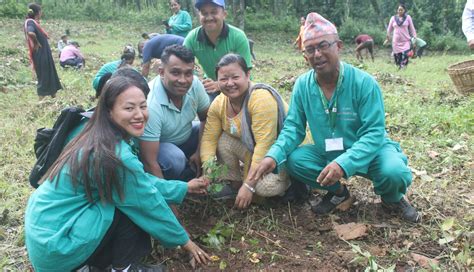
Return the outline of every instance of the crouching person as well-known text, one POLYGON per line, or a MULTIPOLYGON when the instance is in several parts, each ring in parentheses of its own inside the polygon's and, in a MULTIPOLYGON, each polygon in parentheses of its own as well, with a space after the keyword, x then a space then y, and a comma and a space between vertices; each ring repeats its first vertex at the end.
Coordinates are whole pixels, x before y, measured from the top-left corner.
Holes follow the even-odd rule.
POLYGON ((381 196, 383 206, 386 210, 396 212, 405 220, 418 223, 420 215, 404 196, 412 181, 411 171, 407 166, 407 158, 403 153, 399 144, 388 138, 385 129, 385 113, 380 87, 372 76, 350 65, 340 61, 339 54, 343 44, 339 39, 335 26, 317 13, 310 13, 306 19, 304 39, 304 57, 313 68, 298 78, 293 89, 289 112, 283 129, 277 140, 260 164, 252 179, 257 179, 264 174, 272 171, 282 163, 286 161, 288 172, 293 178, 310 186, 328 191, 320 203, 311 209, 318 215, 328 214, 350 196, 348 188, 340 183, 340 178, 358 175, 371 179, 376 194, 381 196), (307 123, 315 144, 299 146, 305 135, 307 123))
POLYGON ((156 176, 168 179, 188 180, 200 175, 201 165, 199 153, 199 145, 209 106, 209 99, 202 84, 197 77, 193 75, 195 57, 190 50, 181 45, 172 45, 165 48, 161 57, 161 64, 159 70, 160 75, 150 82, 151 90, 148 100, 148 104, 150 112, 150 118, 140 142, 142 159, 144 163, 146 171, 156 176), (194 121, 198 117, 200 122, 194 121))
MULTIPOLYGON (((206 263, 210 257, 191 240, 170 209, 168 204, 181 203, 187 193, 203 193, 207 185, 207 181, 195 179, 187 183, 180 181, 167 181, 145 173, 142 165, 137 156, 132 139, 142 135, 148 116, 146 100, 146 92, 143 84, 129 77, 117 76, 108 81, 101 96, 97 107, 92 116, 83 129, 74 130, 78 135, 67 145, 58 159, 44 176, 41 186, 30 196, 25 216, 25 241, 29 257, 35 271, 71 271, 87 265, 102 269, 111 266, 112 271, 145 271, 145 266, 139 263, 140 259, 151 252, 150 235, 166 247, 181 246, 191 254, 198 263, 206 263)), ((156 266, 152 267, 148 266, 146 271, 162 271, 156 266)))
POLYGON ((276 138, 285 118, 287 106, 276 91, 268 85, 260 84, 253 85, 250 81, 250 69, 242 56, 234 54, 227 54, 221 58, 216 67, 216 74, 219 89, 222 93, 214 100, 210 107, 201 143, 201 161, 205 162, 217 156, 218 162, 228 165, 228 173, 225 178, 228 182, 221 191, 215 194, 214 198, 227 199, 236 197, 235 204, 238 208, 247 208, 251 202, 254 194, 266 197, 283 194, 289 186, 289 181, 285 173, 277 174, 271 174, 261 179, 253 181, 247 180, 247 176, 252 174, 276 138), (243 174, 240 168, 240 162, 244 163, 243 174))

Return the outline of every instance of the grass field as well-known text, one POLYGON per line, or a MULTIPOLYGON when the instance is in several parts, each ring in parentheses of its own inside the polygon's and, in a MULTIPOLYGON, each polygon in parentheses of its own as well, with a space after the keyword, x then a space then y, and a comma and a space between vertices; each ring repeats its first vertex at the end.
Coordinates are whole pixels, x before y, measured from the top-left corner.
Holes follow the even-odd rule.
MULTIPOLYGON (((323 218, 317 218, 310 212, 307 203, 276 203, 253 206, 245 211, 237 211, 227 204, 217 203, 207 199, 189 199, 182 207, 184 222, 198 242, 217 258, 203 270, 247 270, 251 269, 290 270, 400 270, 473 270, 474 214, 474 96, 458 95, 445 69, 451 64, 474 58, 467 53, 457 55, 429 52, 425 58, 413 60, 405 70, 398 71, 389 57, 389 50, 383 47, 376 51, 376 62, 356 63, 351 44, 344 49, 343 60, 362 67, 377 78, 382 87, 385 102, 387 130, 391 138, 400 142, 409 159, 414 178, 408 197, 423 214, 423 222, 415 226, 382 214, 379 202, 369 182, 358 177, 346 181, 357 200, 348 209, 323 218), (368 227, 366 235, 356 240, 344 241, 337 237, 333 227, 351 222, 363 223, 368 227)), ((33 153, 33 140, 37 128, 51 126, 61 108, 70 105, 81 105, 86 108, 94 105, 91 81, 96 71, 106 62, 118 59, 120 51, 126 43, 136 44, 142 32, 161 31, 150 26, 136 26, 132 24, 58 21, 45 21, 44 27, 51 37, 52 48, 66 28, 71 31, 71 38, 78 41, 86 58, 86 67, 82 71, 64 70, 56 66, 64 88, 55 99, 48 98, 38 102, 35 84, 29 68, 21 20, 0 19, 0 116, 2 121, 0 137, 0 269, 7 271, 25 271, 29 265, 24 245, 23 216, 29 194, 33 191, 27 181, 30 170, 35 160, 33 153)), ((291 47, 292 34, 249 33, 256 42, 255 50, 257 58, 252 71, 254 82, 266 82, 277 88, 288 101, 294 79, 308 68, 301 55, 291 47)), ((148 261, 158 262, 166 259, 169 269, 181 271, 191 269, 179 251, 165 250, 157 246, 148 261)))

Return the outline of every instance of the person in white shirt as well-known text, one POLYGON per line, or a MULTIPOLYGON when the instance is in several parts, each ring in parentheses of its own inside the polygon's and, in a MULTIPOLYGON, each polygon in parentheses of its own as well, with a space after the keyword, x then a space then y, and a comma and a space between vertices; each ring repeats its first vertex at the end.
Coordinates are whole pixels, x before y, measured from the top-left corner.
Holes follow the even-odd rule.
POLYGON ((467 0, 463 13, 462 18, 462 29, 467 39, 468 43, 469 46, 471 50, 474 50, 474 0, 467 0))

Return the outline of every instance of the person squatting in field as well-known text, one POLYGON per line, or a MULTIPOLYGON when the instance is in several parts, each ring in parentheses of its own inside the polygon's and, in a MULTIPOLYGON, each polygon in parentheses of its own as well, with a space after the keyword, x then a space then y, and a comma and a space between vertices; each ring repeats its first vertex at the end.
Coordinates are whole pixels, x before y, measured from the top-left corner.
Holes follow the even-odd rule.
POLYGON ((408 203, 404 196, 412 181, 411 172, 407 165, 407 158, 398 144, 389 138, 385 130, 385 114, 381 90, 375 79, 367 73, 341 61, 339 54, 343 44, 338 35, 336 27, 330 22, 317 13, 309 13, 306 19, 304 41, 304 57, 312 69, 299 77, 294 86, 287 118, 279 136, 255 171, 247 180, 254 181, 286 164, 287 171, 295 180, 305 183, 312 187, 328 191, 320 203, 311 208, 318 215, 328 214, 351 196, 346 185, 341 184, 340 180, 355 175, 366 177, 372 181, 375 193, 381 196, 383 206, 387 211, 399 213, 404 220, 417 223, 420 219, 420 215, 412 205, 408 203), (315 144, 299 146, 306 134, 307 123, 315 144))
POLYGON ((250 205, 254 194, 264 197, 282 195, 290 184, 287 174, 283 171, 279 174, 270 174, 258 180, 249 181, 247 177, 255 171, 259 163, 275 140, 282 127, 288 106, 282 99, 276 90, 269 85, 258 83, 253 85, 250 80, 250 69, 242 56, 235 54, 227 54, 221 58, 216 67, 217 82, 221 92, 212 103, 209 110, 201 145, 200 153, 202 162, 215 159, 228 166, 228 172, 224 179, 228 182, 220 192, 215 193, 213 197, 217 199, 235 198, 235 206, 239 208, 245 208, 250 205), (240 162, 244 162, 242 174, 240 162))

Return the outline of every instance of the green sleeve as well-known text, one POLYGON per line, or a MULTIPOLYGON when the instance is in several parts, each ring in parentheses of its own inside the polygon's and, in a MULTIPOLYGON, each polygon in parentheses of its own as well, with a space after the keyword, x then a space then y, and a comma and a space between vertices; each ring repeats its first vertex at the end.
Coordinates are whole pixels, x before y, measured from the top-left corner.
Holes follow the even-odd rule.
POLYGON ((115 62, 108 63, 102 66, 96 74, 92 84, 94 89, 97 90, 101 77, 107 73, 110 72, 112 73, 116 71, 120 61, 113 61, 115 62))
POLYGON ((192 21, 190 16, 188 12, 184 11, 180 11, 175 21, 172 26, 172 30, 173 28, 172 34, 174 34, 188 31, 192 29, 192 21))
POLYGON ((249 42, 247 37, 243 31, 241 31, 241 32, 238 36, 234 41, 235 47, 235 52, 240 55, 244 58, 249 68, 253 67, 252 66, 252 60, 250 51, 249 42))
POLYGON ((164 247, 174 247, 185 244, 189 239, 184 229, 180 224, 168 205, 167 201, 175 203, 180 203, 183 199, 187 191, 187 184, 180 181, 166 181, 144 172, 143 166, 136 155, 132 154, 131 147, 123 143, 120 152, 122 161, 127 169, 124 174, 123 190, 124 194, 123 200, 120 200, 117 195, 113 196, 116 207, 129 217, 133 222, 160 242, 164 247))
POLYGON ((285 120, 284 125, 276 141, 267 153, 265 157, 270 157, 274 159, 278 166, 279 165, 286 161, 288 155, 299 146, 305 137, 306 133, 306 127, 307 119, 303 109, 303 98, 302 93, 304 90, 302 86, 303 82, 300 77, 295 84, 293 90, 290 104, 287 116, 285 120))
POLYGON ((380 88, 373 78, 367 77, 361 85, 358 93, 362 95, 358 102, 359 107, 357 113, 361 121, 361 127, 357 130, 356 135, 357 141, 345 152, 336 158, 335 160, 343 169, 348 177, 354 175, 358 169, 365 167, 375 158, 377 152, 384 142, 385 132, 385 118, 383 101, 380 88))
POLYGON ((196 37, 197 29, 195 29, 191 31, 185 38, 183 45, 187 48, 193 52, 193 54, 195 53, 194 50, 193 45, 193 41, 195 41, 196 37))

